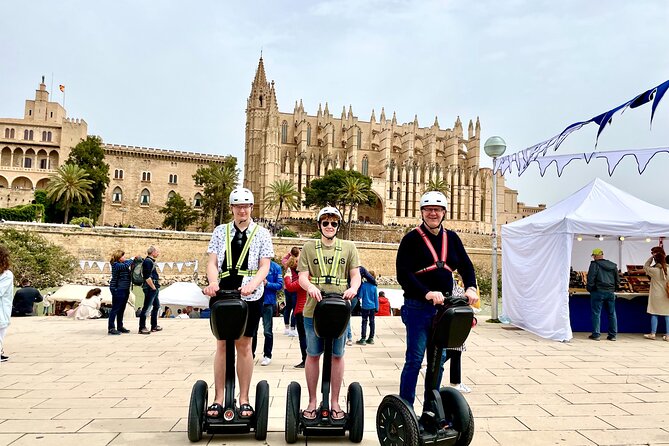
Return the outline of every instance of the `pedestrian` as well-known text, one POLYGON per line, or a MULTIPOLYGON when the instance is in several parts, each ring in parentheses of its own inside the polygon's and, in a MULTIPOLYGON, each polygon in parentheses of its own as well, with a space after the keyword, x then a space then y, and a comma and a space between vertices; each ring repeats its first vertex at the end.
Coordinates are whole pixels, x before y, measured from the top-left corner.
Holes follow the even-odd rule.
POLYGON ((39 291, 31 285, 31 281, 27 278, 24 278, 21 282, 21 286, 15 293, 12 306, 12 316, 22 317, 25 316, 34 316, 34 304, 43 301, 43 297, 39 291))
POLYGON ((131 331, 124 327, 123 319, 130 292, 131 282, 131 273, 130 269, 134 259, 126 259, 124 250, 115 250, 111 256, 110 262, 112 275, 109 284, 112 297, 112 308, 109 314, 108 325, 108 335, 119 335, 122 333, 128 333, 131 331))
POLYGON ((662 339, 669 342, 669 296, 667 292, 667 263, 664 249, 660 246, 651 248, 651 257, 644 263, 644 270, 650 278, 650 286, 647 311, 651 316, 651 332, 643 336, 648 339, 655 339, 658 325, 658 316, 663 316, 665 323, 665 334, 662 339))
POLYGON ((160 306, 159 296, 160 282, 160 278, 155 263, 160 253, 156 247, 150 246, 147 250, 147 256, 142 263, 142 274, 144 281, 142 287, 144 294, 144 302, 139 317, 139 334, 148 335, 154 332, 162 331, 162 327, 158 326, 158 314, 160 306), (150 332, 146 327, 146 314, 151 309, 150 318, 151 327, 150 332))
POLYGON ((101 296, 101 288, 93 288, 87 292, 86 296, 79 304, 73 316, 75 320, 97 319, 101 317, 101 313, 100 310, 102 297, 101 296))
MULTIPOLYGON (((361 281, 366 281, 376 286, 376 279, 370 275, 368 271, 362 266, 360 266, 359 269, 361 277, 361 281)), ((359 305, 361 299, 358 293, 351 301, 351 316, 361 314, 360 310, 357 309, 359 305)), ((353 345, 353 333, 351 327, 351 321, 350 318, 347 327, 346 335, 347 339, 346 341, 346 345, 349 346, 353 345)), ((360 294, 361 288, 358 291, 360 294)))
MULTIPOLYGON (((240 290, 241 298, 248 303, 247 323, 243 336, 234 342, 237 355, 237 377, 239 381, 239 390, 240 416, 244 418, 254 417, 254 409, 249 403, 249 390, 253 372, 252 341, 253 335, 257 332, 262 309, 263 283, 270 269, 270 261, 274 256, 272 240, 268 230, 257 224, 251 217, 254 201, 253 193, 245 188, 236 188, 230 193, 229 202, 233 217, 231 223, 218 225, 213 232, 207 251, 209 255, 206 269, 208 284, 203 291, 208 297, 215 297, 218 290, 240 290)), ((215 418, 223 417, 223 404, 226 369, 226 340, 217 340, 214 361, 214 370, 215 392, 213 403, 207 408, 207 416, 215 418)))
MULTIPOLYGON (((400 380, 400 396, 413 406, 418 376, 426 350, 434 317, 437 311, 436 306, 444 304, 445 297, 453 292, 453 271, 458 271, 464 282, 466 289, 464 294, 471 306, 479 300, 477 291, 474 267, 458 235, 453 231, 445 229, 442 225, 445 219, 447 204, 447 200, 443 193, 436 191, 428 191, 420 198, 420 208, 422 223, 403 237, 398 250, 396 262, 397 278, 404 292, 404 304, 401 309, 401 316, 406 328, 406 350, 405 361, 400 380)), ((443 365, 447 357, 444 350, 437 382, 438 389, 443 373, 443 365)))
POLYGON ((304 325, 304 317, 303 313, 307 298, 306 290, 301 287, 299 283, 299 277, 297 271, 299 257, 291 257, 286 264, 286 269, 284 279, 284 283, 285 289, 296 292, 297 297, 295 310, 296 328, 298 336, 301 354, 301 362, 294 366, 294 368, 305 368, 305 363, 307 355, 307 343, 304 325))
MULTIPOLYGON (((277 309, 276 293, 283 288, 283 280, 281 274, 281 266, 277 263, 271 260, 269 273, 263 282, 264 286, 262 316, 264 337, 263 358, 260 364, 262 366, 267 366, 271 363, 273 346, 273 319, 277 309)), ((255 353, 257 342, 257 332, 253 336, 252 347, 253 357, 255 357, 255 353)))
POLYGON ((51 293, 47 293, 43 298, 42 304, 43 308, 43 316, 48 316, 51 307, 51 303, 49 299, 51 295, 51 293))
POLYGON ((596 341, 600 341, 600 319, 603 306, 606 306, 608 317, 608 334, 607 339, 611 341, 616 341, 617 331, 617 319, 615 305, 615 291, 618 287, 619 281, 618 270, 617 266, 614 262, 604 259, 604 254, 601 248, 595 248, 592 252, 592 260, 588 269, 586 289, 590 292, 591 300, 591 311, 592 333, 588 338, 596 341))
MULTIPOLYGON (((358 345, 374 344, 375 328, 375 315, 379 308, 379 302, 376 284, 369 281, 363 280, 359 292, 361 307, 361 314, 362 318, 361 329, 361 337, 357 342, 358 345), (368 319, 369 321, 369 337, 366 338, 368 319)), ((376 278, 376 275, 374 271, 368 271, 371 277, 376 278)))
POLYGON ((10 256, 9 251, 6 246, 0 244, 0 361, 5 362, 9 360, 9 357, 5 355, 4 348, 4 341, 10 321, 12 313, 14 278, 12 271, 10 269, 10 256))
MULTIPOLYGON (((283 317, 285 329, 284 330, 284 335, 293 337, 298 335, 296 327, 296 316, 295 310, 297 298, 297 293, 292 291, 284 290, 285 304, 283 312, 283 317)), ((282 264, 285 268, 290 258, 299 258, 300 247, 293 246, 289 252, 282 258, 282 264)), ((295 275, 297 275, 297 271, 295 271, 295 275)))
MULTIPOLYGON (((321 234, 320 239, 307 241, 303 247, 298 264, 299 282, 302 288, 306 290, 308 297, 304 310, 304 324, 307 341, 307 358, 305 366, 305 373, 309 396, 308 406, 301 415, 306 419, 312 420, 317 418, 317 396, 316 389, 319 378, 320 358, 324 350, 324 341, 314 333, 313 316, 316 305, 322 298, 322 292, 334 292, 342 295, 345 300, 351 300, 357 293, 360 283, 359 259, 357 250, 353 242, 340 240, 336 237, 342 220, 339 210, 329 206, 321 209, 317 216, 318 228, 321 234)), ((346 415, 339 403, 339 396, 343 379, 345 365, 343 356, 345 352, 345 333, 334 341, 332 350, 331 397, 330 407, 332 420, 342 420, 346 415)))

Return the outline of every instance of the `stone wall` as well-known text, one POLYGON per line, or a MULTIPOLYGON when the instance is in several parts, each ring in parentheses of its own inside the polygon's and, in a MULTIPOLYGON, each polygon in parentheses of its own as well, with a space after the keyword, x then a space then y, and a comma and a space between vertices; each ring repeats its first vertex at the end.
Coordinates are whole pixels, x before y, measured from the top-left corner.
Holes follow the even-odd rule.
MULTIPOLYGON (((61 246, 81 262, 85 262, 81 271, 82 280, 92 283, 102 284, 107 283, 110 275, 108 262, 112 251, 122 248, 128 256, 140 255, 145 256, 147 247, 155 245, 160 251, 158 262, 168 262, 161 273, 166 283, 191 280, 195 278, 202 280, 206 275, 207 248, 211 234, 205 233, 100 227, 92 228, 82 228, 70 225, 4 222, 0 224, 0 229, 11 228, 36 232, 51 242, 61 246), (175 264, 182 264, 179 270, 175 264)), ((362 264, 369 269, 384 277, 395 276, 395 265, 398 243, 359 242, 357 244, 362 264)), ((285 238, 277 237, 273 239, 275 255, 282 257, 294 246, 301 246, 309 239, 301 238, 285 238)), ((465 241, 465 246, 474 264, 490 264, 490 248, 472 247, 465 241)))

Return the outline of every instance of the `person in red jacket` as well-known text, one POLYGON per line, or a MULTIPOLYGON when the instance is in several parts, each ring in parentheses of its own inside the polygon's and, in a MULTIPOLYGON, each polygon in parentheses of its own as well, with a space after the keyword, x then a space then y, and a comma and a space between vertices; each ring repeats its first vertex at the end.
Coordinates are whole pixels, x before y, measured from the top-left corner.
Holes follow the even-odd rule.
POLYGON ((387 297, 385 297, 385 292, 383 291, 379 291, 378 294, 379 305, 379 309, 377 313, 376 312, 376 316, 390 316, 391 314, 391 310, 390 303, 387 297))
POLYGON ((291 256, 286 263, 286 270, 284 280, 284 288, 289 291, 298 293, 294 311, 295 317, 295 323, 298 335, 301 353, 301 362, 293 367, 297 368, 305 368, 306 352, 306 335, 304 327, 304 323, 303 311, 307 297, 307 292, 299 284, 298 274, 296 269, 298 264, 298 257, 294 256, 291 256))

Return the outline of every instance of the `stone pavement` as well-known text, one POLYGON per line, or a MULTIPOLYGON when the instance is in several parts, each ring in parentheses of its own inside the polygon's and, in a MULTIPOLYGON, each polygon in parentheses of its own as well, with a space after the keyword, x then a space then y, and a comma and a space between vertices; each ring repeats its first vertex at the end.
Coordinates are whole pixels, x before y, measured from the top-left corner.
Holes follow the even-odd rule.
MULTIPOLYGON (((164 331, 143 337, 135 333, 114 337, 106 334, 106 320, 74 321, 58 317, 13 318, 6 340, 6 352, 11 361, 0 364, 0 445, 24 446, 29 445, 187 445, 186 420, 191 387, 198 378, 212 383, 212 356, 215 344, 206 320, 162 320, 164 331)), ((644 340, 640 335, 622 334, 617 342, 587 340, 587 333, 577 333, 571 344, 545 340, 526 332, 481 322, 470 336, 463 359, 464 381, 474 390, 466 396, 475 417, 476 431, 472 445, 628 445, 669 444, 669 342, 644 340)), ((347 347, 345 385, 355 379, 363 385, 365 404, 365 435, 362 445, 378 444, 374 423, 377 406, 385 394, 397 392, 404 351, 404 329, 398 317, 377 318, 376 345, 347 347)), ((285 444, 283 435, 286 387, 290 381, 298 381, 303 387, 302 406, 306 405, 304 371, 292 368, 299 360, 298 339, 283 336, 283 322, 275 318, 274 358, 268 367, 256 366, 251 392, 260 378, 270 382, 271 407, 267 445, 285 444)), ((200 444, 219 445, 258 444, 252 436, 218 437, 205 436, 200 444)), ((309 438, 309 444, 339 444, 344 440, 309 438)), ((359 333, 360 318, 353 318, 354 333, 359 333)))

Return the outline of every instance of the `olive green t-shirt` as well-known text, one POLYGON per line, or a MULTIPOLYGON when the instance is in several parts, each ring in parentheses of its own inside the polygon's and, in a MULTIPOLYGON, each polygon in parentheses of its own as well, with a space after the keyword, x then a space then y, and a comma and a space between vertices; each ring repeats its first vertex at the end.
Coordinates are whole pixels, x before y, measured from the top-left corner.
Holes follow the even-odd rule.
MULTIPOLYGON (((330 284, 317 284, 322 292, 334 292, 342 294, 348 287, 349 273, 351 269, 359 267, 360 265, 357 249, 351 241, 341 240, 342 250, 338 268, 336 270, 336 278, 344 279, 342 284, 338 285, 330 284)), ((316 250, 317 239, 305 243, 300 254, 298 268, 298 272, 307 271, 311 277, 321 277, 321 271, 318 262, 318 256, 316 250)), ((326 271, 326 276, 330 271, 331 265, 334 259, 335 253, 335 244, 330 247, 322 245, 322 256, 327 266, 326 271)), ((316 300, 308 296, 303 312, 303 316, 312 318, 316 304, 316 300)))

